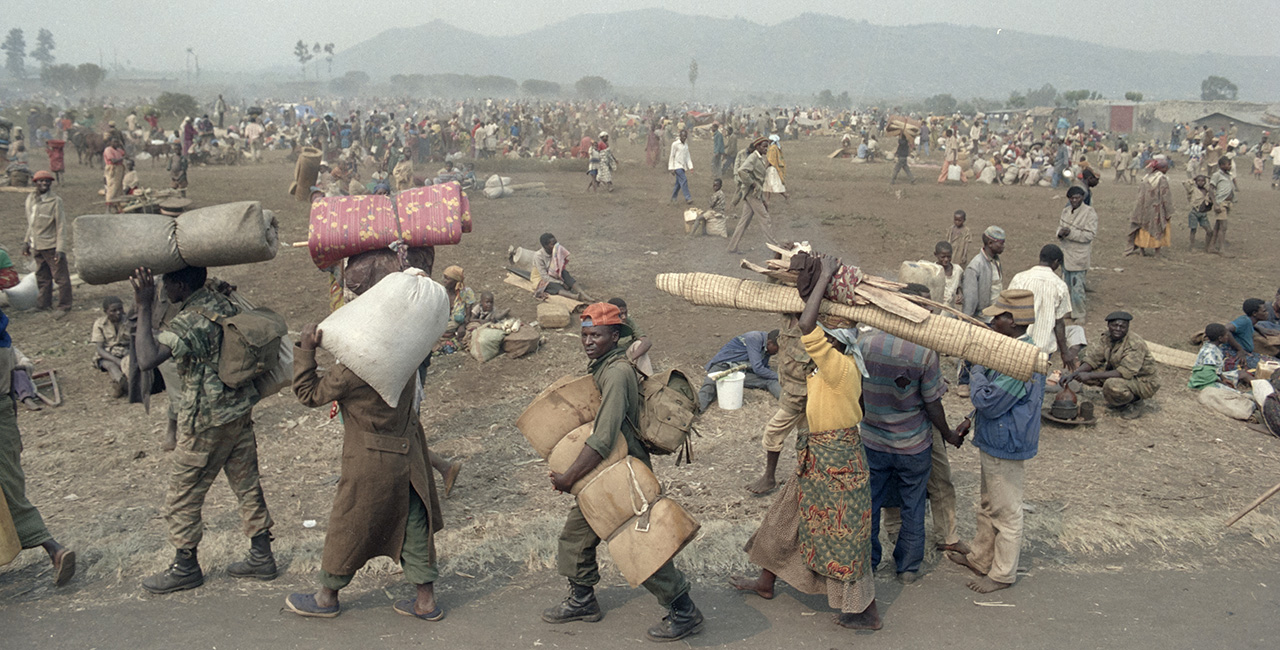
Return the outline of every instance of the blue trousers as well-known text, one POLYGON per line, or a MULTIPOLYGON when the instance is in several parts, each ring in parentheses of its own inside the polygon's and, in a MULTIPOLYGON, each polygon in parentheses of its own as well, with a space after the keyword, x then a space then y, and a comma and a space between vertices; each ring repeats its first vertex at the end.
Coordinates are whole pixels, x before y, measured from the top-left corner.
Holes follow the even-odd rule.
POLYGON ((691 201, 691 195, 689 189, 685 170, 681 169, 674 170, 675 182, 671 198, 674 201, 681 190, 686 201, 691 201))
POLYGON ((883 554, 879 537, 881 507, 900 507, 902 524, 893 553, 897 573, 920 571, 925 549, 925 521, 926 489, 932 466, 931 449, 927 448, 921 452, 909 455, 881 452, 867 448, 866 455, 870 476, 870 487, 872 499, 872 567, 879 566, 883 554))

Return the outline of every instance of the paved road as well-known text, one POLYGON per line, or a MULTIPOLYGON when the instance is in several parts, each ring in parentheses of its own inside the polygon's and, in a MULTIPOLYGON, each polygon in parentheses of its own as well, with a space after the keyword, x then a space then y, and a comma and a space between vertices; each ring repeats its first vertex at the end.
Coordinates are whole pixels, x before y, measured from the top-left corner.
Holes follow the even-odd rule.
MULTIPOLYGON (((693 596, 707 617, 706 631, 687 640, 694 647, 779 648, 930 648, 991 646, 997 648, 1157 648, 1164 650, 1200 648, 1277 648, 1280 644, 1280 575, 1274 569, 1217 571, 1204 573, 1115 571, 1085 575, 1037 570, 1011 590, 981 597, 964 589, 965 571, 944 565, 910 588, 882 579, 877 586, 886 628, 876 633, 854 633, 834 627, 824 600, 783 588, 772 602, 741 595, 712 582, 695 585, 693 596), (978 607, 973 601, 1001 601, 1014 607, 978 607)), ((562 583, 550 574, 519 582, 489 580, 465 589, 473 581, 452 575, 441 582, 441 598, 449 616, 440 623, 419 622, 393 613, 389 598, 411 595, 407 585, 379 588, 380 580, 359 578, 346 593, 343 615, 331 620, 303 619, 281 609, 284 594, 308 585, 284 582, 243 584, 219 576, 197 591, 165 597, 140 596, 98 606, 73 606, 70 596, 50 596, 24 601, 0 602, 0 648, 201 649, 271 648, 339 649, 388 647, 511 648, 646 648, 643 633, 662 613, 647 592, 612 585, 599 592, 607 616, 598 624, 545 625, 538 618, 540 611, 564 595, 562 583)))

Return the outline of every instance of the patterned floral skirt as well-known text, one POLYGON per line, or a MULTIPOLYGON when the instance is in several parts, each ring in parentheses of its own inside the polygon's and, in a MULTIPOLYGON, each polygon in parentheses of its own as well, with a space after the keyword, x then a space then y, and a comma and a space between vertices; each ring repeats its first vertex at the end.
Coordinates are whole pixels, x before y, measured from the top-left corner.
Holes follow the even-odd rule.
POLYGON ((797 472, 800 515, 799 536, 800 551, 810 569, 816 573, 838 580, 849 581, 857 579, 870 569, 871 501, 868 469, 858 428, 844 429, 797 435, 798 468, 797 472))

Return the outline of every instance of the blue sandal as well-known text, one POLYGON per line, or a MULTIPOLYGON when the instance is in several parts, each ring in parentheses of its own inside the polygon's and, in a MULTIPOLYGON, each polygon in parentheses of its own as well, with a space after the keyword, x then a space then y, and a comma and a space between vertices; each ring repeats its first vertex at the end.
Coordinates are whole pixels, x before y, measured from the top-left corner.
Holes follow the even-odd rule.
POLYGON ((409 599, 397 600, 393 605, 393 609, 398 613, 402 615, 411 616, 424 620, 434 622, 442 620, 445 616, 445 610, 438 605, 433 611, 426 614, 418 614, 415 610, 415 604, 416 600, 409 599))
POLYGON ((340 605, 329 607, 322 607, 317 604, 314 594, 292 593, 286 599, 286 606, 293 612, 302 616, 311 617, 332 618, 338 616, 340 612, 340 605))

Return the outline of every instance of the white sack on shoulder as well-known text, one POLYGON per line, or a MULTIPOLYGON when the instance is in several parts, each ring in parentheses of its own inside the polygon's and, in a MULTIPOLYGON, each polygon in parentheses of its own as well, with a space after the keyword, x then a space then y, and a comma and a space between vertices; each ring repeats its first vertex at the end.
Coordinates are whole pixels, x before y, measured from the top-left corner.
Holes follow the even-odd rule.
POLYGON ((362 295, 335 311, 319 325, 322 336, 322 346, 333 354, 337 360, 376 390, 388 405, 395 407, 404 388, 445 330, 450 311, 447 291, 417 268, 388 275, 362 295))

